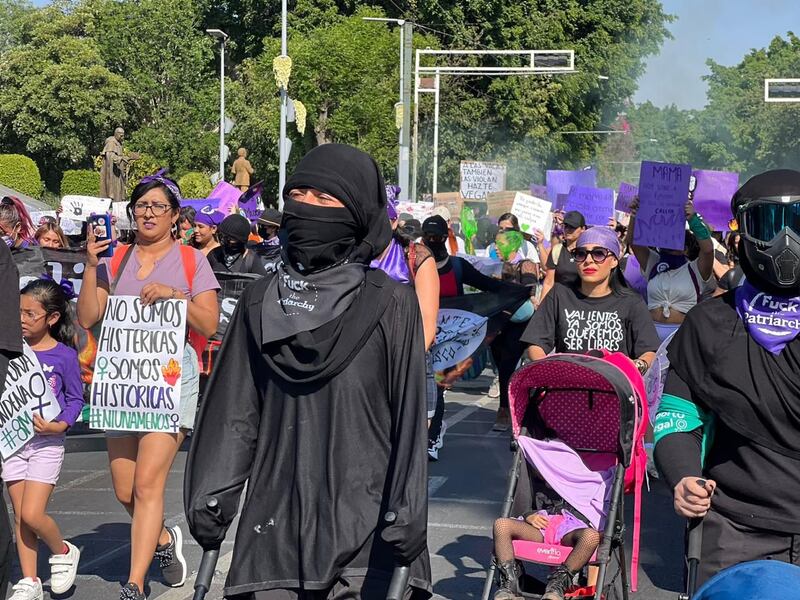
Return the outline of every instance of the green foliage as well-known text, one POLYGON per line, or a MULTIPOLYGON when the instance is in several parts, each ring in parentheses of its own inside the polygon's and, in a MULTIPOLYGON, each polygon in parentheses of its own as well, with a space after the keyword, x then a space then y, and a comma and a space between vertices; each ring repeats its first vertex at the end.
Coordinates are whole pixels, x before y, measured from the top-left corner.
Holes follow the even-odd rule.
POLYGON ((182 176, 177 182, 181 190, 182 195, 186 198, 207 198, 213 188, 209 176, 203 173, 197 172, 189 172, 182 176))
MULTIPOLYGON (((140 156, 138 160, 131 162, 131 166, 129 172, 129 176, 127 184, 127 196, 129 197, 133 190, 143 177, 154 174, 162 168, 167 166, 151 155, 144 152, 139 152, 140 156)), ((126 154, 133 152, 126 148, 126 154)))
POLYGON ((86 169, 80 169, 78 170, 68 170, 63 173, 60 188, 61 195, 79 195, 98 196, 100 189, 100 175, 98 171, 86 169))
POLYGON ((0 183, 30 197, 38 198, 42 191, 43 185, 38 167, 33 160, 25 156, 17 154, 0 154, 0 183))

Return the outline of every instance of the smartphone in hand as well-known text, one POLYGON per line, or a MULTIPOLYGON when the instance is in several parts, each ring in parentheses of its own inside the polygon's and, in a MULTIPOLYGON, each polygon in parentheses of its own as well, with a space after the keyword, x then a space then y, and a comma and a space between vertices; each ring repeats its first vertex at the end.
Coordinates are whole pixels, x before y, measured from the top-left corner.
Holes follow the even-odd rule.
MULTIPOLYGON (((93 214, 89 219, 88 226, 91 227, 97 242, 103 241, 107 239, 113 239, 112 219, 110 214, 93 214)), ((113 242, 102 252, 97 255, 103 258, 113 256, 113 242)))

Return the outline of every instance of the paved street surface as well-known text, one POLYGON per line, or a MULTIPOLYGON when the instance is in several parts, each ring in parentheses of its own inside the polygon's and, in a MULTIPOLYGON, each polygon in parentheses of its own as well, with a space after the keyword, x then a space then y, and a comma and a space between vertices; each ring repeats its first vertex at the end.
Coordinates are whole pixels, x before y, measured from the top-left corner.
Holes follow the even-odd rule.
MULTIPOLYGON (((483 396, 491 380, 485 376, 474 382, 470 382, 448 395, 446 418, 449 425, 439 462, 430 464, 429 481, 430 502, 428 535, 436 599, 479 599, 491 548, 491 525, 501 508, 511 456, 507 435, 490 432, 497 401, 483 396)), ((129 519, 113 496, 103 436, 93 434, 70 436, 62 475, 51 504, 51 513, 66 536, 83 551, 76 589, 61 598, 81 600, 116 600, 120 583, 127 575, 129 559, 129 519)), ((653 490, 644 498, 640 586, 634 597, 649 600, 674 600, 681 583, 681 543, 683 524, 673 513, 669 496, 663 484, 655 482, 653 490)), ((182 481, 186 452, 182 451, 176 460, 166 493, 167 523, 185 525, 182 498, 182 481)), ((192 596, 193 574, 182 589, 168 589, 159 580, 158 569, 153 567, 149 595, 150 600, 189 600, 192 596)), ((214 587, 207 598, 213 600, 222 599, 221 586, 230 561, 233 535, 231 530, 223 547, 214 587)), ((192 570, 198 568, 201 551, 192 541, 183 549, 192 570)), ((46 557, 40 557, 40 572, 46 582, 48 574, 46 557)), ((20 575, 15 564, 14 582, 20 575)))

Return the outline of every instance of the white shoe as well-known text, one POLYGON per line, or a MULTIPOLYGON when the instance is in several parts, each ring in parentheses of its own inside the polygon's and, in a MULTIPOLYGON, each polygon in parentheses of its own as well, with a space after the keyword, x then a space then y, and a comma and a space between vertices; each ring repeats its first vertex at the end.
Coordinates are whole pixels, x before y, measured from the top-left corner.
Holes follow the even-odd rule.
POLYGON ((77 573, 80 556, 80 552, 78 548, 66 540, 65 544, 69 549, 67 553, 52 555, 49 560, 51 571, 51 581, 50 579, 51 592, 55 594, 62 594, 66 592, 73 586, 77 573))
POLYGON ((9 600, 43 600, 43 594, 41 582, 37 579, 25 578, 12 587, 13 594, 9 600))
POLYGON ((488 391, 487 396, 494 399, 499 398, 500 394, 499 377, 495 377, 488 391))

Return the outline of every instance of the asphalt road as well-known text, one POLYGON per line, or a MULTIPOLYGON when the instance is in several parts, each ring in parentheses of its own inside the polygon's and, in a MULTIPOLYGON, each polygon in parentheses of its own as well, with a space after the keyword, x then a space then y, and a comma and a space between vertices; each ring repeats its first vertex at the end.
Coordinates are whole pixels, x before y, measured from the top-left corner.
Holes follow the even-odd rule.
MULTIPOLYGON (((479 599, 491 550, 491 525, 501 509, 511 457, 508 434, 491 433, 496 401, 483 396, 490 379, 484 377, 448 394, 446 417, 449 425, 439 462, 430 464, 429 479, 430 508, 428 534, 436 599, 460 600, 479 599)), ((100 434, 70 436, 62 475, 51 502, 50 511, 65 535, 82 550, 82 559, 75 588, 66 595, 56 597, 80 600, 117 600, 119 586, 127 576, 129 559, 129 519, 115 499, 108 470, 104 439, 100 434)), ((663 484, 655 482, 644 498, 639 589, 632 597, 650 600, 675 600, 681 584, 683 523, 672 512, 670 498, 663 484)), ((166 519, 169 524, 183 524, 182 480, 186 454, 183 450, 177 458, 169 480, 166 495, 166 519)), ((160 582, 158 568, 152 568, 148 597, 152 600, 189 600, 193 595, 193 575, 181 589, 167 588, 160 582)), ((231 557, 232 541, 226 541, 223 546, 214 587, 206 598, 214 600, 222 599, 221 585, 231 557)), ((198 567, 201 553, 199 547, 190 540, 183 549, 192 570, 198 567)), ((45 583, 45 598, 49 598, 47 579, 49 573, 46 556, 40 554, 40 573, 45 583)), ((14 565, 14 580, 19 577, 18 567, 14 565)))

